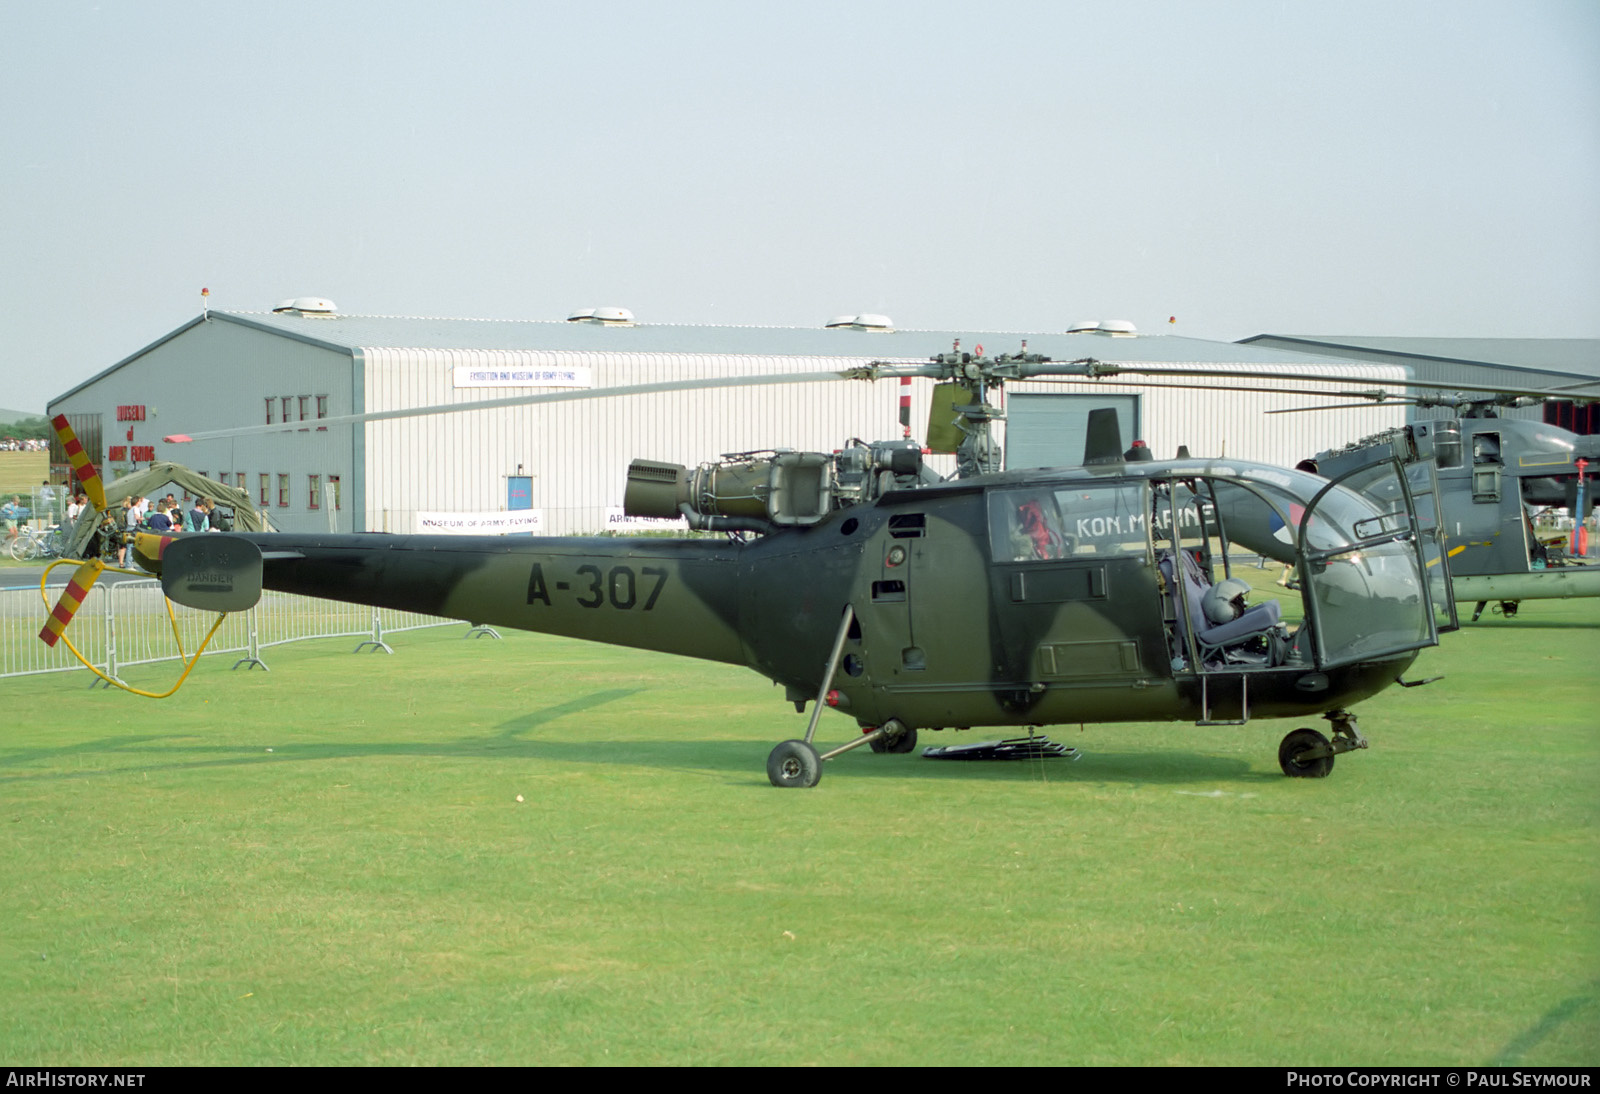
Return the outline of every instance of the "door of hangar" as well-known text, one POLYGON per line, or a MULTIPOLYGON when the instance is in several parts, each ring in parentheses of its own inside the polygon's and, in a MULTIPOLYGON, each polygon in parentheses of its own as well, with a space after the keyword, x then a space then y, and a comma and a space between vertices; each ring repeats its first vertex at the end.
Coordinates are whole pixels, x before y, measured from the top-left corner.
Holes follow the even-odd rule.
POLYGON ((1075 467, 1082 466, 1089 412, 1096 409, 1111 408, 1117 411, 1119 427, 1124 447, 1140 435, 1139 395, 1045 394, 1011 394, 1007 397, 1006 468, 1011 470, 1045 467, 1075 467))

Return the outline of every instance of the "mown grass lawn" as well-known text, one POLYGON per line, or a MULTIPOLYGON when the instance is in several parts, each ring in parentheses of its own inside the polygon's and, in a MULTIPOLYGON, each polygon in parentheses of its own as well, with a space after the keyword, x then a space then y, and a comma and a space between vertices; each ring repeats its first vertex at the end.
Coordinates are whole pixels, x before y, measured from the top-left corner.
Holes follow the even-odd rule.
MULTIPOLYGON (((0 753, 0 1062, 11 1064, 713 1063, 1008 1064, 1600 1064, 1600 684, 1600 605, 1538 603, 1448 637, 1410 675, 1447 675, 1425 689, 1390 689, 1358 710, 1372 750, 1340 758, 1328 780, 1284 779, 1274 757, 1287 723, 1056 727, 1083 759, 982 766, 855 752, 829 764, 814 791, 776 791, 763 774, 768 750, 805 727, 776 690, 745 670, 529 635, 464 642, 457 631, 398 635, 394 657, 349 654, 350 639, 277 649, 270 674, 227 671, 232 659, 209 658, 177 698, 158 703, 88 688, 85 673, 5 681, 0 753)), ((819 735, 840 742, 853 727, 830 714, 819 735)))

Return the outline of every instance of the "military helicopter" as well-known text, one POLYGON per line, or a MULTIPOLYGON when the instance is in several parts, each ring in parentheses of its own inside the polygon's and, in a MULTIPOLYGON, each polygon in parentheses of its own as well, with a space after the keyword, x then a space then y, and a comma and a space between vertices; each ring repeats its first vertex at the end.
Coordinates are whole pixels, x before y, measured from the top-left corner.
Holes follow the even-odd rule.
MULTIPOLYGON (((252 607, 263 588, 411 610, 748 666, 782 686, 798 714, 813 703, 805 735, 774 747, 765 768, 775 787, 815 787, 824 763, 865 744, 877 752, 911 752, 921 730, 1163 720, 1237 726, 1255 717, 1326 719, 1332 738, 1307 726, 1286 734, 1277 754, 1287 776, 1327 776, 1337 755, 1368 746, 1349 707, 1390 685, 1455 622, 1448 584, 1429 583, 1429 563, 1444 565, 1438 519, 1418 519, 1417 470, 1393 451, 1332 481, 1306 472, 1228 459, 1153 460, 1136 446, 1124 453, 1113 412, 1092 416, 1083 468, 1003 472, 989 426, 1004 415, 986 396, 1009 379, 1055 375, 1085 380, 1128 370, 1195 376, 1189 369, 1126 369, 1089 359, 1061 363, 1025 353, 1010 355, 941 354, 922 364, 880 362, 807 379, 939 379, 946 422, 957 436, 957 476, 941 481, 914 441, 852 442, 835 453, 771 451, 736 454, 694 467, 636 459, 629 469, 624 509, 633 516, 685 516, 693 529, 726 533, 722 540, 351 535, 135 534, 134 554, 177 604, 223 613, 252 607), (1274 600, 1249 608, 1235 570, 1239 550, 1288 552, 1301 575, 1301 619, 1292 625, 1274 600), (823 708, 854 718, 862 734, 824 753, 813 743, 823 708)), ((91 557, 78 570, 41 637, 55 642, 105 564, 91 557)), ((62 417, 55 424, 87 489, 96 478, 62 417)), ((651 385, 649 391, 752 381, 748 378, 651 385)), ((587 392, 494 401, 502 405, 605 394, 587 392)))
POLYGON ((1451 547, 1450 568, 1454 598, 1477 603, 1471 620, 1477 622, 1489 601, 1498 601, 1501 614, 1513 617, 1521 600, 1600 596, 1600 565, 1587 561, 1577 542, 1595 499, 1586 472, 1600 461, 1600 435, 1580 435, 1551 424, 1499 417, 1499 408, 1534 405, 1540 400, 1524 396, 1455 397, 1420 397, 1407 400, 1418 407, 1447 407, 1454 416, 1416 423, 1316 455, 1310 463, 1324 474, 1337 475, 1395 447, 1432 459, 1437 468, 1442 513, 1451 547), (1575 530, 1571 549, 1539 540, 1530 514, 1545 507, 1564 507, 1572 514, 1575 530))

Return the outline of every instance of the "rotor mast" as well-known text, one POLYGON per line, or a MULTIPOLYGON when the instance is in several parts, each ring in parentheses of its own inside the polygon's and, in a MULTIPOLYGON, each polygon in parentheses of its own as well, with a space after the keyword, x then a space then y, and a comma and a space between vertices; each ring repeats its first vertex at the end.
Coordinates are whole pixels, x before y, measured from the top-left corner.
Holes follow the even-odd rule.
POLYGON ((988 356, 959 350, 959 340, 952 351, 930 357, 928 363, 915 365, 881 361, 845 371, 846 378, 873 380, 892 377, 924 377, 965 390, 968 402, 951 406, 957 418, 951 423, 963 436, 956 450, 958 479, 1002 471, 1003 453, 993 434, 993 423, 1006 420, 1006 410, 988 401, 988 393, 1009 381, 1044 376, 1069 376, 1093 379, 1121 372, 1120 366, 1087 357, 1069 362, 1055 361, 1041 354, 1028 354, 1025 340, 1019 353, 988 356))

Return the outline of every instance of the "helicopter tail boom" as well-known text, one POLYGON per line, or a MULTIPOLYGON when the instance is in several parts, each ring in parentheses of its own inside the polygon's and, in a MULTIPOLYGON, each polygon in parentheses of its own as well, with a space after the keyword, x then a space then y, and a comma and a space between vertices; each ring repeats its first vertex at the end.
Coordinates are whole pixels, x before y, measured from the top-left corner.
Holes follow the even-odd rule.
POLYGON ((746 660, 736 626, 738 549, 720 541, 601 538, 546 538, 364 535, 324 536, 222 534, 179 538, 142 536, 136 545, 141 565, 161 576, 165 593, 177 603, 204 610, 229 611, 251 607, 264 589, 460 619, 740 664, 746 660))

